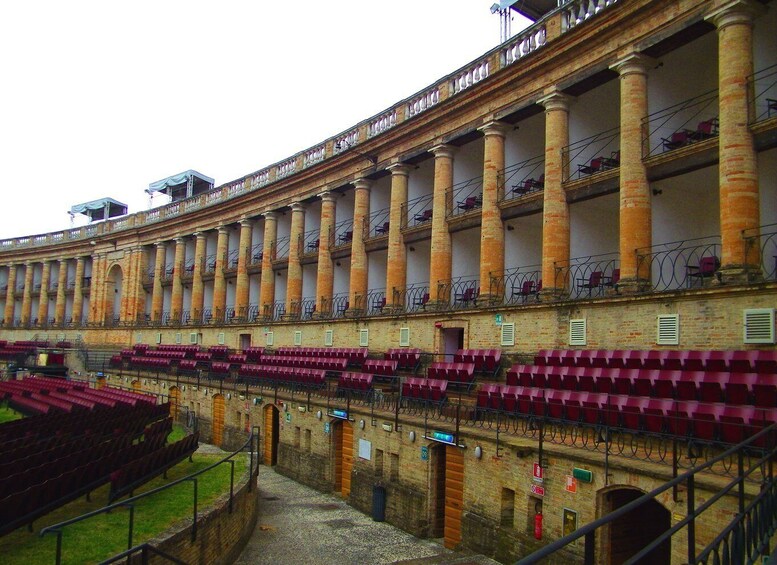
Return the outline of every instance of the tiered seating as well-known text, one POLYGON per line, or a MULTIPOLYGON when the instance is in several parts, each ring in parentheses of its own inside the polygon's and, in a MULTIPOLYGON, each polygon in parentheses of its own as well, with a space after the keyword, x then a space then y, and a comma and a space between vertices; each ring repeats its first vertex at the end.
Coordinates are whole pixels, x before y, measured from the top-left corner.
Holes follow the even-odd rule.
POLYGON ((249 347, 242 351, 246 357, 247 361, 253 363, 260 361, 264 353, 264 347, 249 347))
POLYGON ((193 359, 184 359, 179 362, 178 367, 178 374, 192 374, 196 373, 197 367, 197 360, 193 359))
POLYGON ((410 402, 430 402, 442 404, 446 401, 448 381, 443 379, 432 379, 416 377, 409 377, 402 384, 402 398, 410 402))
POLYGON ((453 362, 454 363, 445 362, 433 362, 427 370, 427 377, 430 379, 441 379, 446 380, 450 383, 468 388, 474 383, 474 375, 475 363, 453 362))
POLYGON ((134 356, 130 358, 129 368, 142 369, 167 373, 173 365, 173 359, 167 358, 145 357, 134 356))
POLYGON ((227 357, 227 361, 232 367, 237 368, 243 364, 247 361, 247 356, 244 354, 229 354, 227 357))
POLYGON ((361 367, 368 355, 368 348, 323 348, 301 347, 281 347, 276 350, 276 356, 290 357, 289 356, 336 358, 346 359, 347 365, 361 367))
POLYGON ((214 346, 209 346, 208 351, 214 360, 221 360, 226 359, 229 352, 229 348, 224 345, 216 345, 214 346))
POLYGON ((263 357, 261 363, 266 366, 279 366, 318 369, 322 369, 326 371, 342 371, 347 368, 348 362, 346 358, 342 357, 325 357, 303 356, 267 356, 263 357))
POLYGON ((352 372, 342 372, 338 380, 337 389, 337 396, 343 396, 350 394, 357 394, 366 398, 370 395, 373 389, 373 375, 369 374, 352 372))
POLYGON ((385 359, 381 360, 371 359, 364 360, 362 367, 362 371, 380 377, 392 377, 396 376, 398 361, 385 359))
POLYGON ((321 369, 302 368, 283 366, 245 364, 240 368, 238 373, 241 380, 249 383, 258 384, 265 384, 278 383, 296 385, 301 385, 304 387, 321 388, 325 386, 326 382, 326 371, 321 369))
POLYGON ((500 366, 501 356, 501 350, 497 349, 459 349, 454 355, 454 362, 459 363, 473 363, 475 372, 492 376, 496 376, 500 366))
POLYGON ((409 370, 414 372, 420 364, 421 353, 420 349, 401 348, 397 349, 389 349, 384 355, 385 360, 393 360, 397 361, 397 369, 402 370, 409 370))
POLYGON ((183 353, 185 358, 193 358, 195 353, 199 352, 200 348, 198 345, 165 344, 157 346, 156 351, 166 352, 183 353))
POLYGON ((230 373, 230 363, 226 361, 212 361, 210 365, 209 373, 211 377, 214 377, 222 379, 229 377, 230 373))

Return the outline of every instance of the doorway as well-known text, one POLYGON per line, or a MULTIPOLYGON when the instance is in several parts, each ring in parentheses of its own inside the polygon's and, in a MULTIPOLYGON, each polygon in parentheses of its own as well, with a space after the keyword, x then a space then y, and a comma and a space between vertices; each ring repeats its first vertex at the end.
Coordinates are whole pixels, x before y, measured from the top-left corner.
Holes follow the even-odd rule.
MULTIPOLYGON (((609 565, 620 565, 654 540, 670 528, 670 512, 657 501, 653 500, 620 517, 609 525, 604 533, 604 546, 609 548, 609 565)), ((603 494, 602 515, 610 513, 642 496, 644 492, 631 488, 619 488, 603 494)), ((669 563, 671 559, 671 549, 670 540, 667 540, 638 562, 643 565, 648 565, 654 563, 669 563)))

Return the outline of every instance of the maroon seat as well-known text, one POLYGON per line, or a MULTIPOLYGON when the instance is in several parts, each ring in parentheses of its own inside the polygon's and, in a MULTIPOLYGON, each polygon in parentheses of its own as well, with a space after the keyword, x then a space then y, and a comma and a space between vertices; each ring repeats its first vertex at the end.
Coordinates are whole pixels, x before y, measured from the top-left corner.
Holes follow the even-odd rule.
POLYGON ((654 396, 658 398, 675 398, 676 394, 675 384, 680 378, 681 371, 677 370, 659 370, 655 379, 653 382, 653 388, 654 396))
POLYGON ((777 408, 777 375, 773 374, 765 374, 759 373, 757 380, 752 386, 753 390, 753 402, 755 406, 766 408, 777 408))
POLYGON ((719 413, 720 429, 720 439, 727 443, 737 444, 742 442, 745 438, 750 436, 752 431, 749 423, 755 410, 752 406, 724 406, 719 413))
POLYGON ((649 432, 656 433, 661 433, 668 429, 667 421, 674 401, 670 399, 658 398, 650 398, 642 405, 642 413, 644 429, 649 432))
POLYGON ((758 381, 759 374, 755 373, 734 372, 729 374, 727 381, 724 384, 725 400, 727 404, 734 405, 743 405, 752 403, 753 395, 753 387, 758 381))
POLYGON ((564 418, 564 407, 566 399, 568 398, 571 391, 565 390, 551 390, 553 391, 548 391, 545 399, 547 410, 547 416, 554 419, 560 420, 564 418))
POLYGON ((723 404, 699 402, 689 414, 693 422, 693 435, 699 439, 711 441, 716 440, 720 434, 720 424, 719 417, 723 408, 723 404))
POLYGON ((721 371, 705 371, 702 376, 702 380, 699 384, 699 399, 703 402, 722 402, 724 398, 723 389, 729 378, 729 373, 721 371))

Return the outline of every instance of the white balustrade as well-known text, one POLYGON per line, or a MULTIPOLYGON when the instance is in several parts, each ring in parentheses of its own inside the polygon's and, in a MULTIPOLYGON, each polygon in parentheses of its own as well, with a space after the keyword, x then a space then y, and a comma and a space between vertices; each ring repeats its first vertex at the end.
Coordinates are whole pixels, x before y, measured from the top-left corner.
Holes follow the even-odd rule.
POLYGON ((255 174, 252 180, 251 185, 251 190, 258 188, 267 184, 270 182, 270 169, 265 169, 255 174))
POLYGON ((532 26, 511 40, 501 52, 501 62, 503 66, 509 65, 541 47, 546 43, 546 28, 544 22, 539 25, 532 26))
POLYGON ((296 171, 297 164, 297 160, 296 156, 281 163, 277 166, 276 178, 280 179, 290 175, 296 171))
POLYGON ((452 79, 451 83, 452 89, 452 93, 455 94, 470 87, 488 77, 489 73, 489 64, 487 60, 483 60, 468 68, 460 73, 452 79))
POLYGON ((381 133, 395 126, 397 122, 397 111, 396 108, 383 114, 372 120, 369 124, 368 133, 369 137, 372 137, 381 133))
POLYGON ((436 85, 434 88, 410 100, 408 104, 408 116, 415 116, 440 102, 440 96, 439 89, 436 85))
POLYGON ((359 129, 355 129, 345 134, 336 138, 335 139, 334 148, 333 150, 334 154, 338 154, 354 146, 359 143, 359 129))
POLYGON ((562 14, 562 31, 567 31, 578 25, 611 5, 617 3, 617 0, 575 0, 564 7, 562 14))
POLYGON ((304 153, 304 162, 303 166, 307 167, 312 165, 323 160, 325 156, 325 146, 322 144, 312 149, 308 150, 304 153))

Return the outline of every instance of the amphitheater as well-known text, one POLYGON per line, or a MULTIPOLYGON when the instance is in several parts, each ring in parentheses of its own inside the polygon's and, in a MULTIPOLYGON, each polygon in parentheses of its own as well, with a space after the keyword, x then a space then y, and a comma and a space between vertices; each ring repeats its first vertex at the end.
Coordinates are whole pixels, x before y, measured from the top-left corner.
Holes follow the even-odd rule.
POLYGON ((262 464, 412 533, 512 563, 542 549, 552 560, 595 563, 692 563, 767 555, 777 520, 772 469, 777 401, 775 314, 777 291, 777 11, 773 2, 748 0, 524 0, 515 7, 534 22, 496 48, 393 106, 286 159, 222 185, 191 169, 154 184, 173 201, 148 211, 112 217, 79 228, 0 240, 0 357, 8 368, 69 369, 100 385, 161 396, 181 422, 196 414, 202 441, 235 450, 255 430, 262 464))

